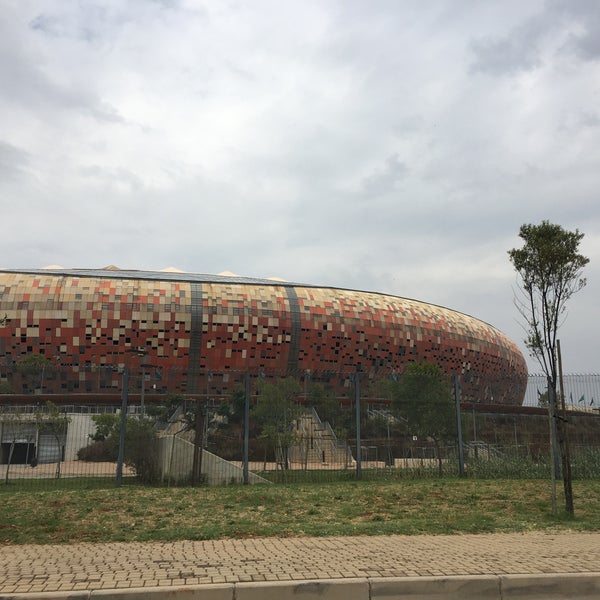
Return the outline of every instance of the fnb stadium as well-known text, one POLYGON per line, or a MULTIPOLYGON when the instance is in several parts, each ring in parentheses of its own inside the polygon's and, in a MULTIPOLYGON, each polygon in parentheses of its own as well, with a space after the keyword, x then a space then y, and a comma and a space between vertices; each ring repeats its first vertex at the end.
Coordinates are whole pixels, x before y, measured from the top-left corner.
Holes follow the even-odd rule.
POLYGON ((191 274, 171 270, 151 272, 115 269, 66 269, 56 267, 44 269, 0 270, 0 316, 5 317, 0 333, 0 361, 3 380, 16 372, 10 368, 29 356, 43 356, 48 367, 41 381, 22 380, 20 390, 27 394, 94 396, 117 396, 121 385, 120 371, 126 366, 144 369, 149 394, 223 394, 243 372, 271 376, 295 375, 343 387, 355 373, 401 375, 408 362, 424 362, 438 365, 445 374, 460 376, 462 400, 475 403, 522 404, 527 382, 527 365, 517 346, 495 327, 471 316, 425 302, 380 293, 274 280, 222 275, 191 274))

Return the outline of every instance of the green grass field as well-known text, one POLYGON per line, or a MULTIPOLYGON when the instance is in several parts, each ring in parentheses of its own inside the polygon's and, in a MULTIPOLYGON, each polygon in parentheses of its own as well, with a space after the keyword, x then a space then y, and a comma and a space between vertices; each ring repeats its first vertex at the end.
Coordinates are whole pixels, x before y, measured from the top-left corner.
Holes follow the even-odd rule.
POLYGON ((35 491, 4 487, 0 494, 0 543, 58 543, 79 542, 200 540, 222 538, 403 534, 433 534, 572 529, 577 530, 600 530, 600 481, 579 481, 574 483, 576 517, 569 518, 563 514, 559 486, 558 515, 551 515, 550 483, 539 480, 475 480, 444 479, 440 480, 410 480, 395 482, 355 482, 238 487, 156 488, 128 486, 122 488, 70 489, 35 491))

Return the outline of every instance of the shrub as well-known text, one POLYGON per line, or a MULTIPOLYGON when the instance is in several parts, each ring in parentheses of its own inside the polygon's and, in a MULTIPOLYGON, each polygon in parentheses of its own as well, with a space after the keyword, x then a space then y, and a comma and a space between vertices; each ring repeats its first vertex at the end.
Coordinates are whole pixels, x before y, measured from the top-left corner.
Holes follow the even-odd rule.
POLYGON ((128 418, 126 432, 124 454, 124 462, 134 470, 138 478, 145 483, 157 483, 160 479, 160 470, 158 462, 158 451, 153 423, 147 419, 128 418))
POLYGON ((85 447, 80 448, 77 453, 78 460, 90 462, 115 462, 117 459, 117 448, 111 443, 105 440, 97 441, 85 447))
MULTIPOLYGON (((155 433, 154 420, 146 418, 127 417, 123 458, 123 462, 134 470, 137 477, 145 483, 157 483, 160 478, 160 469, 158 463, 158 452, 155 433)), ((120 437, 120 415, 104 414, 93 416, 97 431, 91 436, 94 442, 88 446, 79 450, 78 455, 79 460, 94 461, 109 461, 113 462, 118 460, 120 437)))

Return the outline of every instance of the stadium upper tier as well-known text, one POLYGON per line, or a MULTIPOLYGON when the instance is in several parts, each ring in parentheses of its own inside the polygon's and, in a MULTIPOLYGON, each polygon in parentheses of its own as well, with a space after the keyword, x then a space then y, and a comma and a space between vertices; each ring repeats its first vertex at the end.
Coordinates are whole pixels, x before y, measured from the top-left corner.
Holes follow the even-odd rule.
POLYGON ((433 362, 449 374, 460 374, 463 400, 517 404, 522 402, 527 376, 526 362, 516 345, 497 329, 473 317, 424 302, 377 293, 236 276, 101 269, 52 269, 0 271, 0 314, 8 317, 0 333, 0 351, 8 366, 28 355, 42 354, 54 364, 77 367, 79 384, 65 383, 64 391, 91 390, 85 380, 92 367, 124 366, 131 358, 131 351, 142 347, 146 352, 146 362, 162 372, 178 372, 178 376, 162 382, 163 391, 197 393, 202 374, 253 371, 276 375, 310 374, 311 380, 326 381, 350 377, 356 370, 400 375, 407 362, 433 362))

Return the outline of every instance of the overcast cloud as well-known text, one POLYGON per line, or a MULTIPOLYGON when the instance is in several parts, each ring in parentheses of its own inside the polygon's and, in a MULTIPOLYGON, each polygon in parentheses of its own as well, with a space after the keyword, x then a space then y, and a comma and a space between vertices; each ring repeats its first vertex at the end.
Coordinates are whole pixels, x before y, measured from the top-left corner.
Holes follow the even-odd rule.
POLYGON ((521 346, 524 335, 512 300, 516 280, 506 250, 519 245, 518 226, 548 220, 585 233, 582 252, 590 258, 587 287, 571 300, 561 336, 566 372, 599 372, 600 214, 600 4, 597 0, 505 0, 501 2, 394 0, 230 0, 101 0, 3 0, 0 11, 0 200, 3 212, 2 267, 17 268, 49 265, 95 268, 111 264, 126 268, 156 270, 173 265, 189 272, 216 273, 227 270, 243 275, 380 291, 443 305, 475 316, 501 329, 521 346))

